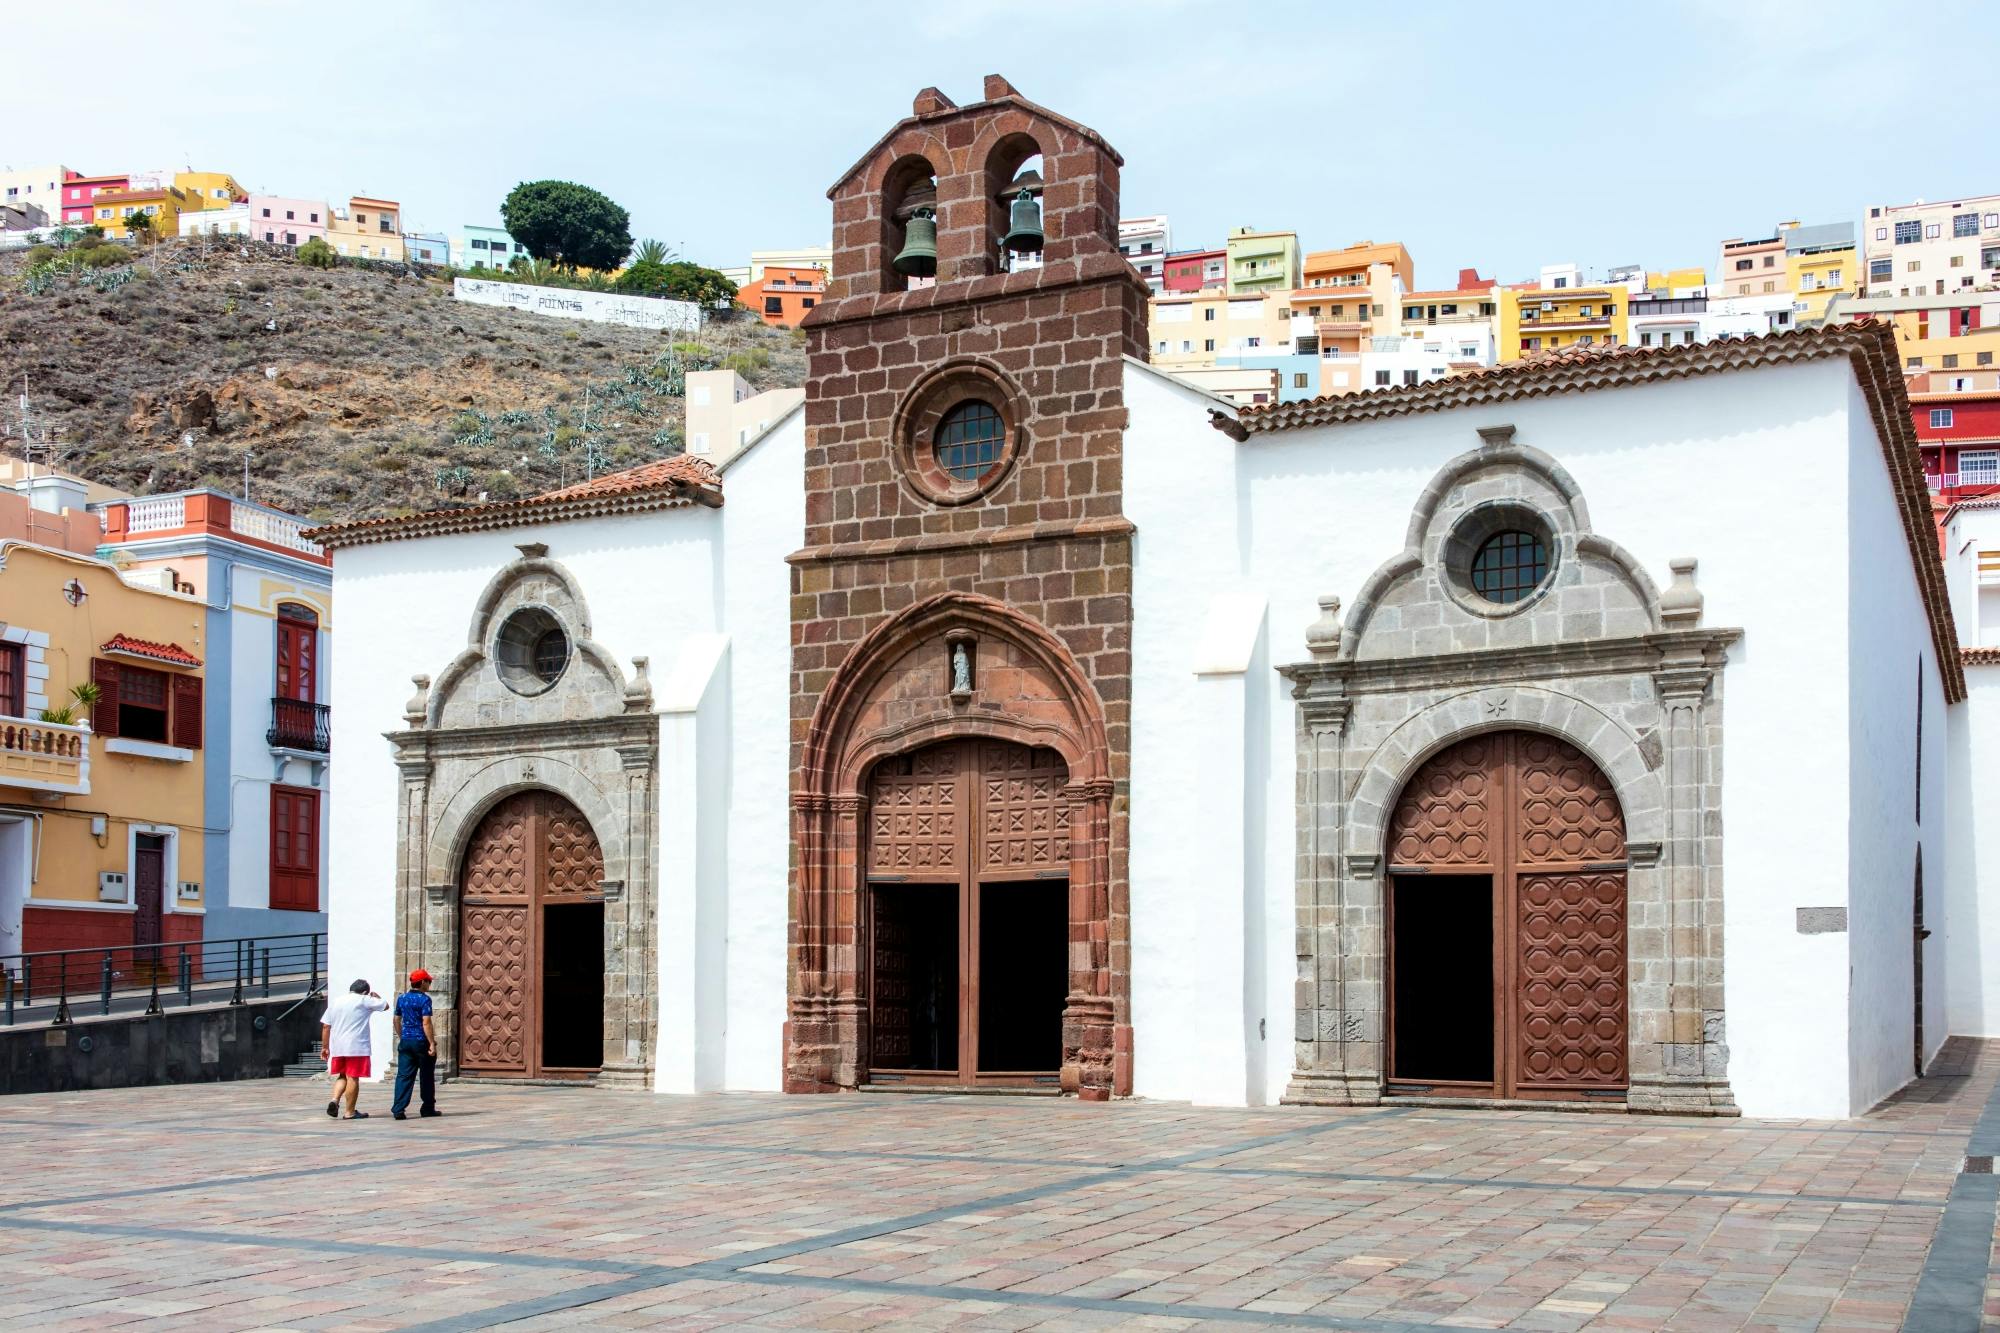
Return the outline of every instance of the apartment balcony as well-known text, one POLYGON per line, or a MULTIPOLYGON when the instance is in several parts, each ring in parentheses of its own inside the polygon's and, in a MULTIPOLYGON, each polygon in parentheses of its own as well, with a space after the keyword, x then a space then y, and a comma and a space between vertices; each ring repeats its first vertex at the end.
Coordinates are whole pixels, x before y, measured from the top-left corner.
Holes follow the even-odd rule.
POLYGON ((272 698, 271 703, 271 724, 267 732, 267 743, 273 750, 285 750, 325 756, 330 750, 330 705, 284 698, 272 698))
POLYGON ((0 717, 0 787, 13 787, 58 794, 89 795, 90 729, 87 723, 69 725, 0 717))
POLYGON ((1370 332, 1373 327, 1372 320, 1366 317, 1321 317, 1314 322, 1322 336, 1365 334, 1370 332))
POLYGON ((1635 320, 1651 316, 1668 315, 1703 314, 1708 310, 1708 299, 1704 297, 1687 298, 1665 298, 1647 301, 1633 301, 1628 308, 1628 317, 1635 320))
POLYGON ((1460 313, 1456 314, 1413 317, 1406 315, 1400 320, 1403 325, 1433 327, 1477 323, 1492 323, 1496 318, 1493 314, 1460 313))
POLYGON ((1587 316, 1571 313, 1522 310, 1519 324, 1522 331, 1532 330, 1559 332, 1573 330, 1586 331, 1612 328, 1612 317, 1608 314, 1587 316))

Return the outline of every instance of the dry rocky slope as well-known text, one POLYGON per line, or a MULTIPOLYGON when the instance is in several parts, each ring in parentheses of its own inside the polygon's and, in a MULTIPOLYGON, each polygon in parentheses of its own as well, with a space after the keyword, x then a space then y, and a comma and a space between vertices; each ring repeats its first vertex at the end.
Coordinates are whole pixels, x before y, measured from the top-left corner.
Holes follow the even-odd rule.
POLYGON ((25 375, 34 433, 52 432, 61 465, 99 482, 146 494, 204 486, 239 493, 247 454, 252 498, 320 520, 373 517, 536 493, 682 450, 685 371, 729 365, 760 389, 803 383, 803 338, 743 315, 716 320, 693 338, 464 304, 451 299, 449 280, 380 268, 309 269, 282 252, 166 240, 124 269, 27 282, 24 252, 0 257, 0 451, 18 456, 23 446, 19 401, 25 375))

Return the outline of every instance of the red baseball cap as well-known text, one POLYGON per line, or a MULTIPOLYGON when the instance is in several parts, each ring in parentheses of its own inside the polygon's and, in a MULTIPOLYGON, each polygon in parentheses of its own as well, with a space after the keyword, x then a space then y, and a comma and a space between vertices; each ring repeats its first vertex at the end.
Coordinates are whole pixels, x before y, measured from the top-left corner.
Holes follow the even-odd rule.
POLYGON ((431 974, 427 970, 420 968, 409 973, 409 979, 412 984, 427 983, 433 979, 431 974))

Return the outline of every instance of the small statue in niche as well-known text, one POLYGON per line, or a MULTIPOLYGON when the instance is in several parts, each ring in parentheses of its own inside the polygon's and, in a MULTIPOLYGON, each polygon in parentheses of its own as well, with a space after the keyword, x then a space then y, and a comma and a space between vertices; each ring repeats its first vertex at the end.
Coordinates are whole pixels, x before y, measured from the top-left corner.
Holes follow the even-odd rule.
POLYGON ((951 669, 951 694, 955 696, 969 695, 972 691, 972 667, 969 646, 965 641, 952 644, 951 669))

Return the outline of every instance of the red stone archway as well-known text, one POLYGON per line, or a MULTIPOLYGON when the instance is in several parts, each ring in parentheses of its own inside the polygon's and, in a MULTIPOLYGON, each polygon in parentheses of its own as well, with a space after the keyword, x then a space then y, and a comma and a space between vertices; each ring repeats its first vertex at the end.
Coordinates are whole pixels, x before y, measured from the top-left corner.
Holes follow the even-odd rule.
POLYGON ((1062 1087, 1091 1100, 1131 1091, 1131 1055, 1122 880, 1113 874, 1112 777, 1102 703, 1073 657, 1047 629, 1015 607, 973 593, 944 593, 917 603, 885 622, 858 643, 819 697, 793 773, 793 880, 790 909, 785 1088, 799 1093, 858 1087, 868 1039, 865 964, 861 951, 865 782, 877 761, 945 740, 983 738, 1054 750, 1067 770, 1063 798, 1070 816, 1069 982, 1063 1017, 1062 1087), (960 646, 966 651, 971 688, 954 690, 954 658, 960 646))

